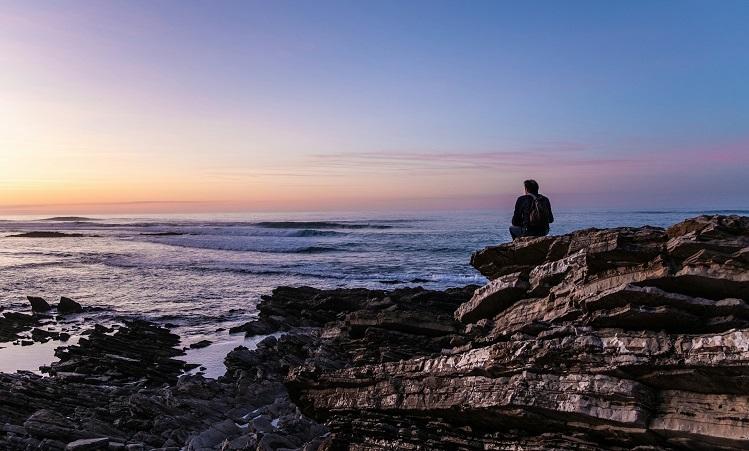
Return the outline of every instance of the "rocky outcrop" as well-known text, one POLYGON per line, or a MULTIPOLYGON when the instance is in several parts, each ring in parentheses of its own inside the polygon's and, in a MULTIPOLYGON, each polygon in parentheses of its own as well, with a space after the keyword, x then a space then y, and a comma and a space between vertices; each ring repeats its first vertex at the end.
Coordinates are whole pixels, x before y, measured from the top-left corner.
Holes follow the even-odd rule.
POLYGON ((59 360, 47 367, 42 367, 42 371, 53 375, 62 374, 68 377, 78 376, 82 379, 93 380, 106 383, 121 383, 143 381, 150 385, 159 385, 165 383, 174 384, 185 369, 185 362, 173 358, 184 353, 175 347, 180 343, 180 337, 163 328, 144 321, 127 321, 123 327, 119 327, 115 332, 102 326, 96 325, 87 338, 81 338, 78 345, 58 348, 55 353, 59 360))
POLYGON ((57 307, 58 312, 62 314, 69 314, 80 313, 84 310, 81 304, 69 298, 62 296, 57 307))
POLYGON ((31 306, 32 311, 37 312, 45 312, 51 310, 52 308, 48 302, 44 299, 40 297, 34 296, 26 296, 31 306))
POLYGON ((21 312, 4 312, 0 317, 0 343, 17 340, 22 337, 20 334, 28 331, 39 324, 39 317, 36 315, 20 313, 21 312))
POLYGON ((438 353, 458 337, 461 326, 453 317, 455 309, 470 298, 477 286, 469 286, 464 288, 435 291, 418 288, 404 288, 391 291, 356 289, 321 290, 309 287, 292 288, 284 287, 277 288, 270 296, 265 296, 260 304, 258 319, 233 330, 244 331, 249 335, 265 334, 281 330, 301 332, 314 328, 327 345, 336 348, 328 354, 346 363, 380 362, 397 360, 430 353, 438 353))
POLYGON ((294 399, 304 412, 327 424, 332 433, 324 446, 331 449, 747 449, 749 438, 749 217, 714 216, 691 219, 666 230, 652 227, 584 230, 556 237, 526 238, 475 253, 471 263, 491 281, 454 311, 463 326, 441 342, 452 343, 435 354, 434 347, 421 355, 395 360, 350 360, 338 368, 310 359, 289 371, 288 385, 294 399))

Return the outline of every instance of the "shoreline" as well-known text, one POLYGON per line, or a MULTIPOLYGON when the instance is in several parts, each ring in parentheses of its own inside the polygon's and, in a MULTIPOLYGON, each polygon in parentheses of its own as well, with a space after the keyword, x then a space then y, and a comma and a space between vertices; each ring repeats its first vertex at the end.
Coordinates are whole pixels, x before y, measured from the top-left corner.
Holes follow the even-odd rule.
MULTIPOLYGON (((741 435, 741 424, 749 419, 749 356, 743 348, 749 341, 749 309, 746 305, 749 234, 749 217, 700 217, 663 229, 646 227, 579 231, 572 234, 506 243, 474 253, 472 264, 491 281, 485 287, 471 286, 440 291, 411 288, 388 290, 279 287, 260 301, 258 318, 231 330, 258 339, 256 349, 238 346, 225 356, 226 374, 215 379, 185 373, 184 347, 169 329, 145 322, 129 322, 112 329, 97 325, 77 343, 57 353, 60 360, 47 368, 51 376, 0 373, 0 396, 10 401, 0 409, 0 444, 8 449, 185 449, 192 450, 225 449, 462 449, 532 447, 567 449, 630 449, 638 445, 658 449, 719 447, 737 450, 749 444, 749 437, 741 435), (719 401, 732 408, 733 419, 719 419, 713 410, 719 401), (692 407, 700 425, 683 412, 671 411, 668 402, 692 407), (718 348, 695 344, 719 342, 718 348)), ((42 317, 29 327, 44 326, 42 317)))

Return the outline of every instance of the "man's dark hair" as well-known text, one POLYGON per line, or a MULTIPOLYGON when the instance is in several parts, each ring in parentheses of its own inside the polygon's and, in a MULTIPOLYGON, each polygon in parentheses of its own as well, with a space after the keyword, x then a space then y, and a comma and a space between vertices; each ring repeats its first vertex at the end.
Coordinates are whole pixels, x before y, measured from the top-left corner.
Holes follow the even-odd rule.
POLYGON ((539 186, 537 182, 534 179, 524 180, 524 186, 527 191, 532 194, 538 194, 539 190, 539 186))

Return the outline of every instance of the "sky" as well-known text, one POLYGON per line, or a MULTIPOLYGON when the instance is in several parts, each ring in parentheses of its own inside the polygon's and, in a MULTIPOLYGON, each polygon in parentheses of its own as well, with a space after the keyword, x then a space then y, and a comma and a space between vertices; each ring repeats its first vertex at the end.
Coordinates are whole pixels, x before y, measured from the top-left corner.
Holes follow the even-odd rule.
POLYGON ((712 209, 749 208, 749 1, 422 1, 16 1, 0 0, 0 214, 55 212, 228 212, 239 211, 498 208, 512 204, 526 178, 534 179, 559 208, 712 209))

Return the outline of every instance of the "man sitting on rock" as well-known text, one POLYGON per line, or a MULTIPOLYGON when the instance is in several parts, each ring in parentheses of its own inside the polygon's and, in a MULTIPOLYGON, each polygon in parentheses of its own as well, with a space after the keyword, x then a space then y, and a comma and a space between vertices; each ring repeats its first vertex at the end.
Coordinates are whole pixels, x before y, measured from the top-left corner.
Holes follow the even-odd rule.
POLYGON ((549 232, 549 226, 554 220, 549 199, 544 196, 539 194, 539 184, 533 179, 524 181, 525 195, 521 196, 517 199, 512 220, 512 225, 509 230, 513 240, 525 236, 546 236, 549 232))

